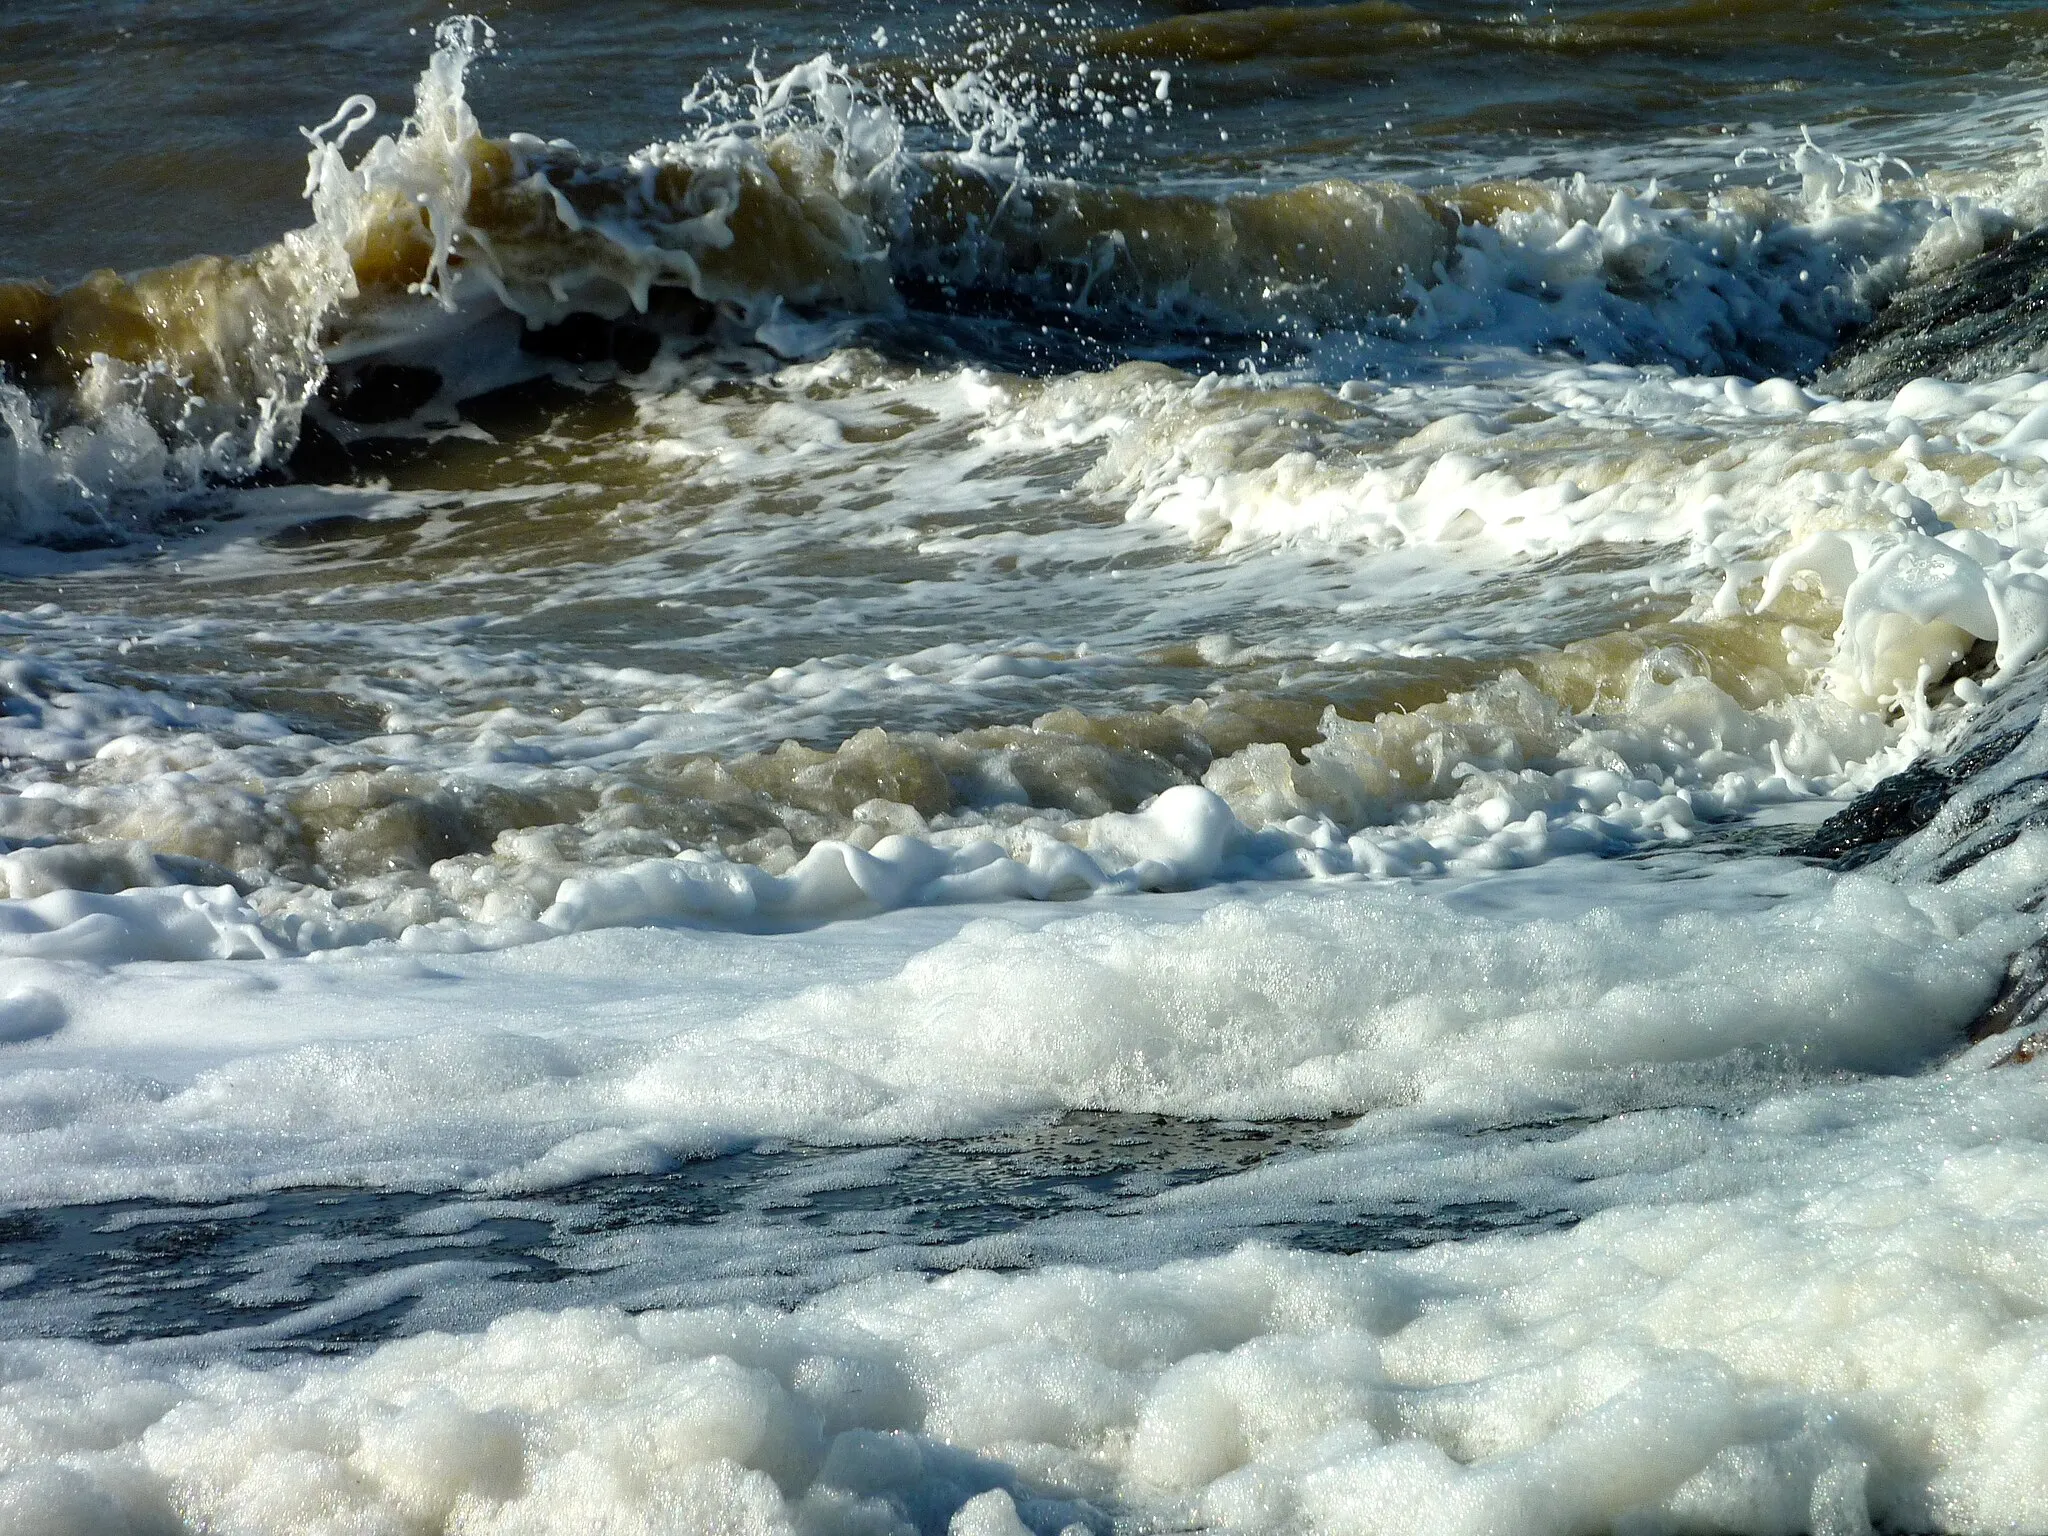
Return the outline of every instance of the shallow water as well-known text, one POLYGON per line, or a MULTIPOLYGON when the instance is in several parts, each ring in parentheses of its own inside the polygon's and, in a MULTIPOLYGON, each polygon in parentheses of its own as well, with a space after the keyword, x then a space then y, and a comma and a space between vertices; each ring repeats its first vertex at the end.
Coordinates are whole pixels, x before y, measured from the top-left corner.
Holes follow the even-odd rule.
POLYGON ((1968 267, 2047 218, 2048 27, 2024 4, 1095 7, 499 5, 472 22, 423 5, 32 4, 0 16, 0 1531, 1358 1531, 2045 1531, 2048 1100, 2010 1042, 1970 1034, 2041 927, 2048 846, 2024 829, 1960 871, 1929 838, 1883 860, 1823 820, 2034 684, 2048 640, 2048 375, 1964 373, 1835 399, 1823 364, 1898 291, 1968 267))

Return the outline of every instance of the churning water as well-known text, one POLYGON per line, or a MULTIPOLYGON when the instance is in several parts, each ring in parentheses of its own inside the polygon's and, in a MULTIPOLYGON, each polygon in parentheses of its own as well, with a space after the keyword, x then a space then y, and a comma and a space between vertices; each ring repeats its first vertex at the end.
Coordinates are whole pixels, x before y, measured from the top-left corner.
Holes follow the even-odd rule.
POLYGON ((2024 806, 2048 635, 2048 13, 2026 4, 1839 0, 1491 8, 1444 0, 1226 9, 1139 0, 1035 8, 523 0, 465 18, 419 3, 13 0, 0 26, 0 1000, 0 1532, 43 1533, 1399 1533, 2048 1531, 2048 1086, 1996 1023, 2033 1016, 2048 841, 2024 806))

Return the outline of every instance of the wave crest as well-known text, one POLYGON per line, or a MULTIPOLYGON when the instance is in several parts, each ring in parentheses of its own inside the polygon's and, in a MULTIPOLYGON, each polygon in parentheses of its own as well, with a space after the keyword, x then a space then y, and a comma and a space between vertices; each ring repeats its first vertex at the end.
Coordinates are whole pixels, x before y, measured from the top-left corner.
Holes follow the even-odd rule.
POLYGON ((658 360, 714 347, 769 362, 910 323, 903 344, 1025 367, 1036 357, 1095 365, 1136 356, 1217 367, 1236 355, 1302 355, 1371 375, 1402 347, 1415 359, 1475 348, 1753 374, 1810 372, 1873 293, 1899 278, 1939 208, 1870 187, 1724 197, 1703 206, 1588 184, 1491 183, 1433 193, 1352 180, 1213 195, 1082 182, 1028 171, 1028 122, 1003 113, 977 76, 926 86, 962 143, 951 150, 912 152, 899 115, 827 56, 740 89, 692 96, 705 125, 612 162, 528 134, 486 137, 464 94, 468 68, 495 40, 483 22, 461 17, 442 24, 407 121, 349 158, 376 105, 356 96, 308 136, 311 225, 244 259, 204 258, 127 278, 101 272, 60 293, 35 283, 0 284, 0 495, 19 535, 119 524, 124 501, 277 470, 308 444, 345 474, 352 440, 458 426, 461 401, 551 372, 585 384, 647 374, 658 360))

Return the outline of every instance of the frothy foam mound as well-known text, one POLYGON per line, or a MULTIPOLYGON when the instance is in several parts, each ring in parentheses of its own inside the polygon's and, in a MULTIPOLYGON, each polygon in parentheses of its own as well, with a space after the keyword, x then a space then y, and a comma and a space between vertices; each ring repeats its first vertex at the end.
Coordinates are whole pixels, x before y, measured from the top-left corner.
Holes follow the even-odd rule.
POLYGON ((13 1529, 460 1530, 948 1531, 957 1536, 1109 1529, 1117 1520, 1249 1531, 1520 1533, 1713 1529, 1770 1532, 2031 1528, 2047 1517, 2040 1450, 2026 1428, 2042 1397, 2038 1180, 2045 1131, 2038 1083, 2005 1073, 1948 1084, 1823 1092, 1782 1100, 1740 1121, 1742 1148, 1709 1121, 1682 1130, 1621 1120, 1590 1134, 1642 1198, 1562 1233, 1443 1245, 1415 1255, 1335 1258, 1257 1248, 1156 1268, 885 1278, 829 1293, 795 1310, 517 1313, 474 1335, 425 1335, 337 1364, 169 1369, 141 1351, 13 1343, 1 1354, 0 1507, 13 1529))
POLYGON ((1211 892, 1074 915, 1041 908, 998 920, 925 912, 879 920, 857 945, 843 929, 783 937, 613 930, 501 953, 419 959, 375 948, 308 963, 189 960, 182 973, 138 965, 109 974, 62 952, 12 962, 43 1027, 40 1038, 9 1046, 0 1083, 0 1194, 36 1204, 145 1195, 188 1200, 341 1181, 376 1187, 521 1190, 670 1165, 676 1157, 773 1136, 836 1144, 964 1134, 1051 1109, 1100 1109, 1211 1118, 1317 1116, 1407 1106, 1488 1122, 1548 1117, 1564 1102, 1615 1111, 1703 1090, 1749 1092, 1815 1073, 1908 1071, 1952 1049, 2038 921, 2012 911, 2040 877, 2042 849, 2029 837, 1964 879, 1932 890, 1785 866, 1573 864, 1461 884, 1368 883, 1230 897, 1211 892), (859 980, 805 987, 826 965, 859 980))

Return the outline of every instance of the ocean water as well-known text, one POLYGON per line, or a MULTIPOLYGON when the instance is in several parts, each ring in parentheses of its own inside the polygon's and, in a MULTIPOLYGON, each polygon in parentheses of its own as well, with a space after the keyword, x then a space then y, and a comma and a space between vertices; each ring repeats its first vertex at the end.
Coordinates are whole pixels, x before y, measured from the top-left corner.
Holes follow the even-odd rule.
POLYGON ((2048 835, 2018 824, 1944 865, 1941 822, 1885 859, 1838 833, 1951 746, 2048 667, 2048 366, 1865 383, 1827 363, 1898 294, 1962 278, 2048 220, 2048 12, 2007 1, 1479 5, 1457 0, 1227 8, 1170 0, 988 6, 507 0, 471 17, 411 1, 9 0, 0 28, 0 1533, 1064 1535, 1184 1531, 1483 1536, 2048 1531, 2048 1085, 1984 1020, 2047 934, 2048 835))

